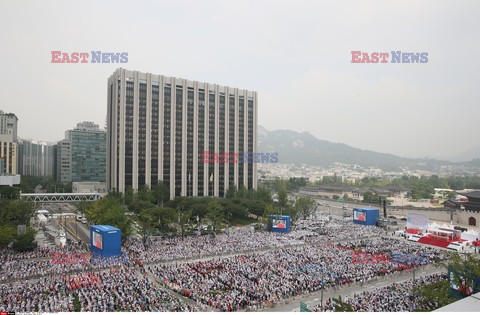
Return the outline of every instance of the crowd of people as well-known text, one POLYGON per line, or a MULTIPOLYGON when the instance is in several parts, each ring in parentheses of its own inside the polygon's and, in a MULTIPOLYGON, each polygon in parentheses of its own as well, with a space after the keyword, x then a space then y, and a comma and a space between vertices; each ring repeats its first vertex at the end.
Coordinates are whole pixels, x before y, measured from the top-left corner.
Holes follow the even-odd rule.
POLYGON ((27 312, 58 312, 75 311, 79 312, 90 311, 98 312, 113 311, 193 311, 192 307, 166 290, 154 284, 151 280, 140 273, 132 267, 121 267, 103 271, 53 277, 47 277, 27 282, 19 282, 0 284, 0 305, 2 305, 2 311, 27 312))
POLYGON ((70 244, 63 247, 56 247, 37 249, 31 252, 14 252, 10 250, 4 250, 0 251, 0 258, 3 262, 0 266, 0 281, 2 282, 22 280, 78 272, 82 272, 93 271, 124 264, 123 261, 113 261, 106 264, 101 261, 91 262, 92 258, 87 244, 70 244), (82 259, 78 259, 75 263, 72 258, 74 254, 83 254, 88 255, 87 263, 82 259))
MULTIPOLYGON (((415 285, 416 287, 438 282, 446 279, 446 274, 434 274, 415 280, 411 279, 407 281, 396 283, 369 291, 354 294, 345 298, 343 302, 351 306, 354 311, 379 312, 410 312, 418 310, 423 310, 423 305, 419 303, 422 297, 414 294, 413 289, 415 285)), ((316 312, 321 311, 335 311, 339 305, 334 299, 329 299, 324 303, 323 310, 320 304, 315 305, 311 309, 316 312)), ((434 310, 436 305, 432 305, 434 310)))
POLYGON ((210 256, 217 256, 222 254, 235 253, 288 246, 299 245, 309 243, 338 241, 347 239, 379 236, 384 231, 374 226, 360 226, 350 222, 342 224, 332 221, 324 225, 321 229, 316 231, 302 230, 295 230, 287 234, 264 232, 266 231, 253 231, 247 228, 237 229, 231 229, 229 233, 219 234, 214 237, 210 235, 169 238, 155 237, 148 237, 144 245, 142 240, 135 238, 128 239, 124 244, 125 248, 131 259, 137 259, 145 263, 155 263, 181 259, 199 258, 210 256))
POLYGON ((89 244, 69 244, 62 248, 44 248, 25 253, 16 253, 7 249, 0 251, 0 259, 4 262, 0 266, 0 303, 7 306, 7 311, 37 311, 42 312, 77 311, 183 311, 193 309, 188 304, 170 294, 168 290, 176 292, 196 303, 196 309, 205 310, 206 306, 223 311, 252 310, 271 305, 291 297, 320 290, 322 286, 331 287, 370 279, 443 259, 442 251, 412 243, 400 242, 382 236, 384 231, 376 227, 368 227, 332 220, 311 228, 296 229, 289 233, 273 233, 245 228, 231 229, 224 234, 170 238, 155 237, 126 239, 121 252, 127 255, 126 264, 54 263, 51 258, 59 253, 68 257, 74 254, 89 253, 89 244), (368 255, 381 254, 388 258, 374 263, 354 262, 357 253, 368 255), (393 254, 420 256, 421 260, 402 260, 393 254), (161 288, 151 282, 150 277, 155 277, 165 288, 161 288), (192 261, 201 257, 204 261, 192 261))
MULTIPOLYGON (((293 248, 282 248, 260 253, 255 253, 188 263, 173 263, 146 267, 150 272, 172 290, 193 300, 223 311, 234 311, 242 309, 256 309, 263 306, 268 306, 290 297, 320 290, 323 282, 324 287, 335 287, 354 282, 363 282, 388 274, 395 273, 418 266, 421 262, 415 262, 408 264, 390 260, 380 262, 373 264, 352 264, 352 253, 360 251, 373 251, 387 254, 400 249, 396 242, 385 238, 339 243, 309 245, 293 248)), ((438 250, 422 247, 417 244, 403 244, 403 252, 417 255, 427 253, 425 261, 429 263, 436 259, 441 259, 443 254, 438 250)))

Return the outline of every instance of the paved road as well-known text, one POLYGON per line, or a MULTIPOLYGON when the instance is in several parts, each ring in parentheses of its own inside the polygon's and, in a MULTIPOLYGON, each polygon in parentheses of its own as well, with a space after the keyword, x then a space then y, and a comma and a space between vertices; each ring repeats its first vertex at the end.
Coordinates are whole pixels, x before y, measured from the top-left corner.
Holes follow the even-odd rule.
MULTIPOLYGON (((74 218, 67 218, 64 220, 60 220, 52 217, 53 225, 56 226, 59 224, 64 227, 67 234, 67 238, 76 241, 80 240, 85 243, 89 243, 89 227, 83 223, 79 222, 74 218)), ((71 213, 76 214, 67 204, 55 203, 48 204, 44 204, 43 208, 48 210, 52 214, 60 214, 71 213)))

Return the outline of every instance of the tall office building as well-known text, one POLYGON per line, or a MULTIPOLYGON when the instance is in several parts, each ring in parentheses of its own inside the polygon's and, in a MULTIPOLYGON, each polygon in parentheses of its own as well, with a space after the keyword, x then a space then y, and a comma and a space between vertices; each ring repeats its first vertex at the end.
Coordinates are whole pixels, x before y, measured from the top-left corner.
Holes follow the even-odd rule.
POLYGON ((4 112, 0 110, 0 134, 5 135, 10 135, 12 136, 12 140, 13 142, 17 142, 17 129, 18 119, 16 115, 12 113, 4 113, 4 112))
POLYGON ((17 143, 13 141, 13 135, 9 134, 8 135, 0 134, 0 174, 17 175, 17 143))
POLYGON ((5 113, 0 110, 0 174, 9 174, 13 175, 17 174, 17 125, 18 119, 15 114, 11 113, 5 113))
POLYGON ((150 186, 161 180, 170 187, 170 198, 177 196, 224 196, 230 186, 243 186, 250 189, 257 186, 256 165, 242 161, 222 163, 203 163, 202 152, 225 153, 257 152, 257 92, 141 72, 117 69, 108 80, 107 147, 107 185, 108 189, 124 192, 127 186, 137 189, 145 185, 150 186))
POLYGON ((72 162, 71 147, 70 141, 65 139, 58 142, 54 147, 54 164, 55 166, 54 177, 57 182, 65 183, 72 182, 72 173, 71 166, 72 162))
POLYGON ((54 171, 54 149, 53 144, 41 141, 20 139, 18 142, 18 173, 21 175, 25 175, 49 177, 53 177, 54 171))
POLYGON ((100 130, 99 126, 91 122, 83 122, 78 124, 76 128, 66 131, 65 135, 65 139, 58 142, 55 149, 56 153, 56 180, 62 182, 106 182, 106 134, 104 130, 100 130))

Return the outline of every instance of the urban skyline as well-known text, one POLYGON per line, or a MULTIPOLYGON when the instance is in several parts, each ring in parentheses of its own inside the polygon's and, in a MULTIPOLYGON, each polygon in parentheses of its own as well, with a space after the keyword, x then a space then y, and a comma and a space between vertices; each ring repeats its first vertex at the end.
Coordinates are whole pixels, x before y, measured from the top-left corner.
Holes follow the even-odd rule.
POLYGON ((348 1, 340 3, 326 3, 315 1, 301 1, 293 11, 290 2, 275 1, 218 2, 208 1, 197 3, 181 1, 154 4, 147 10, 142 6, 126 9, 111 2, 96 3, 96 12, 87 7, 64 11, 63 15, 51 15, 65 7, 63 2, 33 2, 26 8, 19 2, 8 6, 0 3, 2 11, 8 13, 1 21, 0 37, 5 44, 4 57, 0 62, 6 74, 2 79, 0 87, 4 100, 2 107, 5 111, 15 112, 21 120, 20 133, 25 138, 38 138, 45 141, 56 141, 56 131, 46 127, 56 124, 60 130, 65 130, 78 121, 91 120, 103 126, 106 118, 104 80, 117 68, 119 64, 51 64, 51 51, 80 52, 102 51, 109 52, 128 52, 127 68, 259 91, 259 124, 269 130, 286 129, 309 132, 321 139, 348 144, 355 147, 409 157, 425 157, 448 158, 470 151, 474 154, 477 146, 468 136, 480 133, 475 118, 480 115, 477 105, 479 80, 472 70, 479 67, 479 60, 471 53, 480 47, 475 31, 478 27, 479 2, 462 1, 466 6, 456 6, 444 1, 406 1, 395 11, 385 2, 348 1), (389 52, 398 50, 409 52, 428 52, 428 64, 351 64, 351 51, 389 52), (138 21, 131 24, 119 24, 116 33, 110 27, 120 19, 138 21), (32 93, 22 94, 13 82, 21 82, 32 93), (462 119, 452 130, 443 125, 451 119, 462 119), (208 40, 216 42, 215 49, 191 49, 205 46, 208 40), (9 23, 17 25, 14 33, 7 32, 9 23), (446 151, 444 145, 455 145, 455 152, 446 151), (149 40, 161 35, 165 38, 160 42, 149 40), (243 41, 233 34, 242 34, 243 41), (30 28, 32 21, 38 27, 30 28), (29 106, 39 102, 42 106, 29 106), (163 31, 174 28, 175 32, 163 31))

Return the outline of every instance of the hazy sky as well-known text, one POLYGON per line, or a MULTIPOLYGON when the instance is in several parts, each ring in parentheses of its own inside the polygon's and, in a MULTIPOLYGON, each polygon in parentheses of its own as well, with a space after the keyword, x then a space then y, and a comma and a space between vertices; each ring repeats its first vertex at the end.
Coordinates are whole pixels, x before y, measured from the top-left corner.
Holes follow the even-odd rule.
POLYGON ((177 1, 0 1, 0 109, 15 113, 19 119, 19 137, 58 142, 78 121, 89 120, 104 126, 107 107, 107 79, 120 64, 51 64, 51 51, 84 52, 99 50, 106 52, 128 52, 128 64, 121 64, 124 68, 255 90, 259 91, 259 124, 270 130, 287 129, 309 132, 322 139, 344 143, 357 147, 411 157, 451 157, 479 147, 480 123, 480 1, 261 1, 177 1), (351 64, 351 50, 386 52, 397 50, 408 52, 428 52, 428 64, 351 64))

